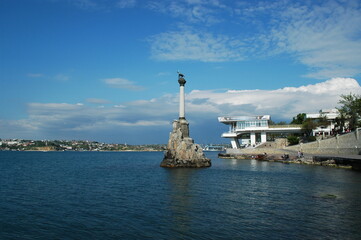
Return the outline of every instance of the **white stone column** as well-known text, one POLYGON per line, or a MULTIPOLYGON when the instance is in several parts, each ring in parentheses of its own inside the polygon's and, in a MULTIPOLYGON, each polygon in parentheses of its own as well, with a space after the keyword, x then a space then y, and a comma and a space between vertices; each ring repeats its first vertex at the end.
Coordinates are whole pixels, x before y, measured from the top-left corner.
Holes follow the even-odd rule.
POLYGON ((251 146, 255 145, 256 143, 256 137, 255 132, 251 132, 250 134, 251 146))
POLYGON ((178 80, 178 82, 180 86, 180 94, 179 111, 179 119, 185 119, 185 95, 184 90, 186 82, 186 81, 183 74, 179 73, 178 80))
POLYGON ((181 84, 180 89, 180 98, 179 102, 180 100, 179 107, 179 117, 180 119, 184 119, 185 117, 185 100, 184 85, 182 86, 181 84))
POLYGON ((267 142, 267 136, 265 131, 263 132, 261 132, 261 143, 267 142))
POLYGON ((240 147, 240 146, 239 142, 237 138, 232 138, 231 140, 231 144, 233 149, 239 149, 240 147))

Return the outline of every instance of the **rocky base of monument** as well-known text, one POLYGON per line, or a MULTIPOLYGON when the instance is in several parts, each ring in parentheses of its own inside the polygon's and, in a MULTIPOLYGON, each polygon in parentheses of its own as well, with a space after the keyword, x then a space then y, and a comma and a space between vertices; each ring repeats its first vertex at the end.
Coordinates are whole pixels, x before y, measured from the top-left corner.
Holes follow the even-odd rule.
POLYGON ((170 134, 167 150, 165 152, 163 160, 160 165, 161 167, 176 168, 196 168, 211 167, 211 160, 205 157, 202 149, 199 145, 194 143, 193 139, 187 136, 189 132, 188 127, 188 123, 184 120, 175 120, 173 123, 173 130, 170 134))

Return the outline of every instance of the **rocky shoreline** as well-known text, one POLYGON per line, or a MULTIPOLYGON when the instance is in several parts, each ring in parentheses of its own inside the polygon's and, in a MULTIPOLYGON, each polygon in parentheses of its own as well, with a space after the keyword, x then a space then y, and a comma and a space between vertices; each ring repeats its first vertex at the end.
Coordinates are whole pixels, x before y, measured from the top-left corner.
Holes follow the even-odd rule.
POLYGON ((295 155, 291 155, 287 154, 288 155, 276 154, 269 154, 271 155, 265 154, 252 155, 250 154, 238 154, 236 155, 220 153, 218 156, 219 158, 228 159, 254 159, 260 161, 276 162, 286 164, 300 164, 309 165, 322 166, 347 169, 352 169, 352 165, 345 163, 340 163, 334 159, 320 160, 315 159, 315 156, 310 156, 312 155, 307 156, 299 157, 295 155))

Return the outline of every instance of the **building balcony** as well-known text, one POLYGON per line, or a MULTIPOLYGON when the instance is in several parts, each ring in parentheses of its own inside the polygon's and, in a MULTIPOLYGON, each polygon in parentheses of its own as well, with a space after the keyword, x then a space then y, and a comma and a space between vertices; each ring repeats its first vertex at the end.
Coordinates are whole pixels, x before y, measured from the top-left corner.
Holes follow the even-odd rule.
POLYGON ((222 137, 227 138, 234 138, 238 136, 239 135, 235 132, 226 132, 222 134, 222 137))
POLYGON ((261 116, 243 116, 225 117, 218 117, 218 121, 224 123, 230 122, 247 121, 264 120, 270 120, 270 115, 263 115, 261 116))
POLYGON ((269 128, 302 128, 302 125, 298 124, 292 124, 288 125, 269 125, 269 128))

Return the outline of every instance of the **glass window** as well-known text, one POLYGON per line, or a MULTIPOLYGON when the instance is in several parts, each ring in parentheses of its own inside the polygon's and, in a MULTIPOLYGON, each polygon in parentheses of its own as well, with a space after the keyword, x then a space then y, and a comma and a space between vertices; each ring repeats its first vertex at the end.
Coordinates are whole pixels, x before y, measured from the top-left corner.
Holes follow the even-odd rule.
POLYGON ((243 121, 238 121, 237 124, 237 128, 240 129, 244 129, 245 127, 245 125, 243 121))

